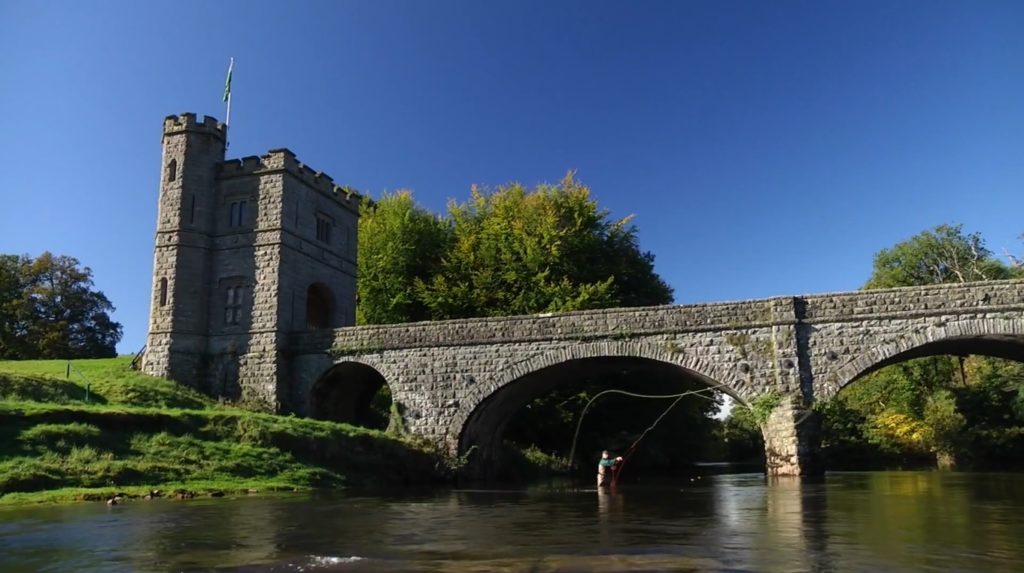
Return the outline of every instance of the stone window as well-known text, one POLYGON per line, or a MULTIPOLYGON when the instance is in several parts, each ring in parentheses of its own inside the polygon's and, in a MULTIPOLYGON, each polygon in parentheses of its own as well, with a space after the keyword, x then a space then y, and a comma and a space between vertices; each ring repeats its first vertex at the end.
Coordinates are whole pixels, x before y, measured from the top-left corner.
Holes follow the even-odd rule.
POLYGON ((330 244, 331 227, 333 226, 333 221, 329 218, 320 214, 316 214, 316 238, 317 240, 326 244, 330 244))
POLYGON ((230 203, 230 208, 229 227, 238 227, 243 225, 246 220, 246 214, 247 200, 237 200, 230 203))
POLYGON ((172 182, 176 180, 177 172, 177 163, 176 159, 171 159, 167 166, 167 182, 172 182))
POLYGON ((239 285, 233 285, 227 287, 225 291, 226 295, 225 302, 225 325, 236 325, 240 324, 242 315, 246 287, 239 285))
POLYGON ((189 220, 189 224, 194 224, 195 218, 196 202, 196 198, 194 194, 190 196, 190 203, 189 220))
POLYGON ((167 278, 160 278, 159 297, 159 306, 163 307, 167 304, 168 287, 168 283, 167 278))

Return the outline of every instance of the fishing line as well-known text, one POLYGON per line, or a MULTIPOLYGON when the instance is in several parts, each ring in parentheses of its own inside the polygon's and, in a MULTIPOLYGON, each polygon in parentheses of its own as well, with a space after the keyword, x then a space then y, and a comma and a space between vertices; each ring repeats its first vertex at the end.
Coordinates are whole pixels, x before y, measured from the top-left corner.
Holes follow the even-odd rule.
MULTIPOLYGON (((600 392, 589 400, 580 415, 574 434, 568 462, 571 467, 574 463, 575 450, 585 414, 592 404, 600 397, 606 394, 613 393, 621 394, 633 397, 649 399, 675 399, 641 434, 624 453, 619 468, 615 471, 612 482, 615 486, 627 460, 634 452, 636 448, 645 436, 658 425, 663 418, 686 396, 696 396, 713 401, 715 399, 704 394, 727 385, 717 384, 706 388, 684 392, 679 394, 661 395, 642 394, 618 389, 611 389, 600 392)), ((813 410, 808 410, 793 424, 797 427, 813 415, 813 410)), ((736 400, 735 407, 751 407, 736 400)))
POLYGON ((587 412, 590 407, 597 399, 606 394, 613 393, 621 394, 633 397, 651 399, 664 399, 677 398, 669 407, 669 408, 658 417, 653 424, 644 431, 641 438, 653 428, 684 396, 696 395, 712 401, 714 399, 702 394, 725 386, 723 383, 698 390, 692 390, 678 394, 662 395, 653 395, 636 393, 624 390, 614 389, 605 390, 597 394, 588 401, 579 417, 572 441, 572 445, 568 461, 571 466, 574 462, 575 450, 583 421, 587 412))

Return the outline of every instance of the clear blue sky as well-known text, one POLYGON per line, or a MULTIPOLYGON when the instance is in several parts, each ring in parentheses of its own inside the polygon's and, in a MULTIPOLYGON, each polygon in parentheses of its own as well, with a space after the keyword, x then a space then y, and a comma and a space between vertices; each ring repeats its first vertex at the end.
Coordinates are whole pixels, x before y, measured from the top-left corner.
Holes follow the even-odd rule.
POLYGON ((36 255, 46 250, 75 256, 94 271, 96 285, 112 299, 125 330, 120 352, 132 352, 144 344, 150 288, 162 117, 187 110, 223 118, 222 88, 229 55, 236 58, 230 156, 260 154, 273 147, 290 147, 302 161, 370 195, 407 187, 424 206, 440 212, 449 198, 464 199, 471 184, 554 181, 572 168, 615 217, 635 214, 642 247, 656 253, 656 269, 675 289, 680 303, 857 289, 868 279, 873 253, 939 223, 958 222, 983 234, 992 250, 1020 252, 1024 205, 1024 2, 737 2, 372 1, 362 2, 112 2, 0 0, 0 252, 36 255))

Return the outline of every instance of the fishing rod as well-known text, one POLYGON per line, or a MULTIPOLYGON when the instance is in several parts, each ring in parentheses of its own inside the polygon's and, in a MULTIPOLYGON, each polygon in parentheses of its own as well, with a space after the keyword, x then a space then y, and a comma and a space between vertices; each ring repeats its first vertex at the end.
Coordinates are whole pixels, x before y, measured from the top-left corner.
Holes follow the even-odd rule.
MULTIPOLYGON (((652 399, 676 399, 640 436, 626 452, 631 454, 640 440, 658 424, 681 399, 687 396, 696 395, 712 401, 714 399, 704 395, 704 393, 726 386, 722 383, 702 389, 689 391, 677 394, 663 395, 656 395, 644 394, 616 389, 605 390, 597 394, 588 401, 580 415, 574 434, 570 454, 568 460, 570 466, 574 463, 576 446, 583 421, 588 410, 595 401, 606 394, 615 393, 639 398, 652 399)), ((625 463, 625 455, 623 461, 625 463)))

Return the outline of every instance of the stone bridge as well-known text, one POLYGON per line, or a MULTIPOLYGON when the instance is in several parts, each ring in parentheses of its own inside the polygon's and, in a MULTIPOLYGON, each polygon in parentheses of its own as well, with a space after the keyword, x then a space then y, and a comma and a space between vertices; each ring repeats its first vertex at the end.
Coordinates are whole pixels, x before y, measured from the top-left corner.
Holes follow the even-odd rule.
POLYGON ((406 429, 446 445, 452 453, 466 452, 474 445, 483 461, 496 454, 505 425, 527 402, 565 381, 615 367, 639 382, 650 374, 694 377, 745 403, 771 391, 784 397, 764 427, 768 473, 780 475, 820 472, 817 423, 802 411, 816 400, 827 399, 858 378, 884 366, 915 357, 939 354, 980 354, 1024 361, 1024 281, 996 281, 678 306, 663 306, 345 328, 292 335, 286 354, 291 409, 305 415, 353 421, 359 406, 382 384, 387 383, 406 429))

